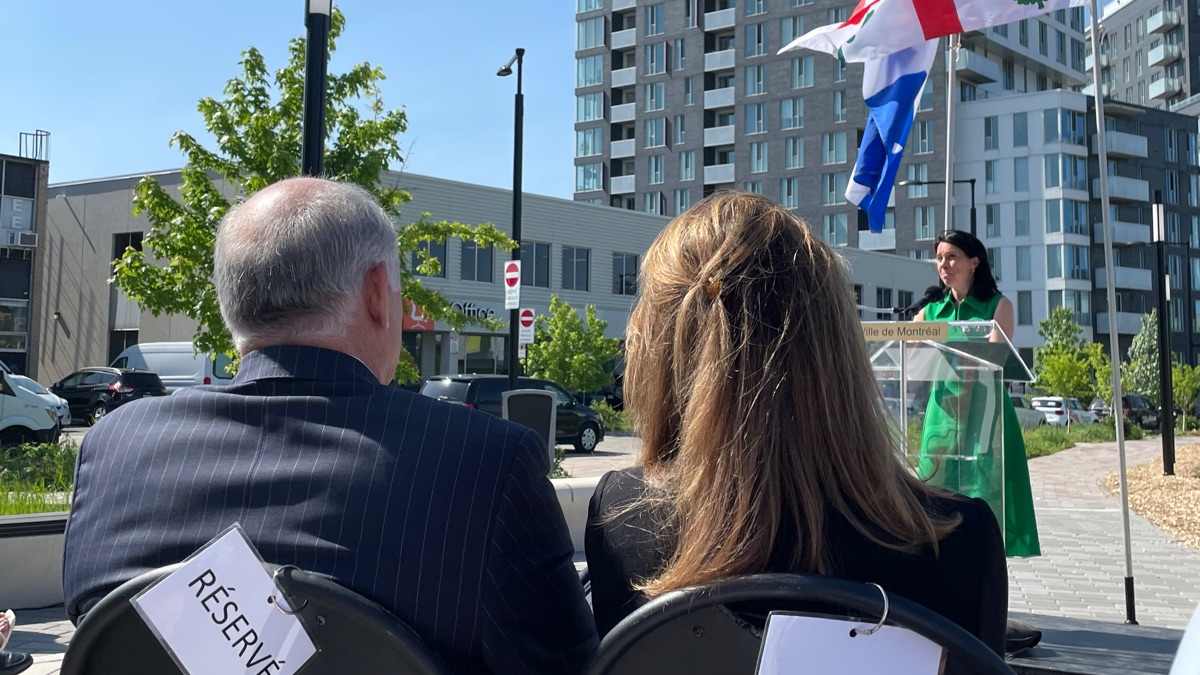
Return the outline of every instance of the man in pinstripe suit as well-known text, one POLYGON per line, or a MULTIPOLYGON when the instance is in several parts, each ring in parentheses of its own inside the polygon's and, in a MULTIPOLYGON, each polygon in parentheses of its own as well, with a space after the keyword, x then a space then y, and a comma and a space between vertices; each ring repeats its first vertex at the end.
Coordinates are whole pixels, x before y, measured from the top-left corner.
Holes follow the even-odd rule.
POLYGON ((368 193, 351 185, 299 177, 265 188, 228 214, 217 232, 213 276, 221 311, 243 359, 232 385, 199 387, 119 407, 88 433, 81 448, 64 556, 64 588, 68 613, 76 623, 108 591, 143 572, 182 560, 232 523, 240 522, 266 560, 319 572, 380 603, 414 628, 458 672, 574 672, 582 669, 596 646, 596 631, 572 564, 572 544, 547 473, 545 449, 535 432, 479 412, 410 393, 391 384, 401 349, 400 271, 394 226, 368 193))

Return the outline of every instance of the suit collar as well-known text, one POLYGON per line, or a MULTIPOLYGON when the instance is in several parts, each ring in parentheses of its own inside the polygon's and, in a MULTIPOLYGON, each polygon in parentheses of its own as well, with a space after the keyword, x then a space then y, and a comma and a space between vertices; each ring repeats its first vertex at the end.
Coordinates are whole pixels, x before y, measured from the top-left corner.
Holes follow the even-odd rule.
POLYGON ((285 378, 326 381, 355 381, 364 380, 378 385, 378 380, 369 368, 354 356, 334 350, 316 347, 293 345, 277 345, 253 351, 243 357, 234 380, 235 385, 262 379, 285 378))
POLYGON ((957 304, 957 311, 953 295, 948 288, 944 299, 935 306, 932 318, 943 319, 952 319, 958 315, 978 316, 986 313, 990 301, 983 301, 970 294, 961 302, 957 304))

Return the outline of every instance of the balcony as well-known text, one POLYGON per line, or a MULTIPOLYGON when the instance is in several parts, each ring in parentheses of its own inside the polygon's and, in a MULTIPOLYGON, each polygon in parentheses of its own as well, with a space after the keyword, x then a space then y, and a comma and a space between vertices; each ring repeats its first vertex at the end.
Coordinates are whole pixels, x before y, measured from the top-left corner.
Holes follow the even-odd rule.
MULTIPOLYGON (((1140 332, 1141 326, 1141 314, 1130 312, 1118 311, 1116 315, 1117 323, 1117 334, 1135 335, 1140 332)), ((1101 312, 1096 314, 1097 320, 1096 333, 1109 334, 1109 317, 1107 312, 1101 312)))
MULTIPOLYGON (((1110 83, 1101 83, 1101 98, 1113 98, 1116 96, 1117 88, 1116 86, 1110 83)), ((1093 84, 1090 83, 1082 88, 1081 93, 1087 96, 1092 97, 1094 93, 1094 89, 1093 84)))
POLYGON ((612 0, 612 11, 616 12, 628 9, 636 8, 637 4, 637 0, 612 0))
POLYGON ((611 116, 611 123, 617 123, 626 122, 634 120, 636 115, 636 103, 626 103, 628 104, 615 105, 611 106, 610 112, 611 116))
POLYGON ((1181 18, 1179 12, 1173 11, 1161 11, 1147 19, 1146 26, 1147 31, 1151 33, 1165 33, 1181 24, 1181 18))
MULTIPOLYGON (((1131 201, 1144 203, 1149 201, 1149 185, 1146 180, 1110 175, 1108 179, 1109 196, 1112 201, 1131 201)), ((1092 180, 1092 194, 1096 199, 1100 197, 1099 177, 1092 180)))
POLYGON ((858 248, 864 250, 880 250, 891 251, 896 248, 894 229, 889 229, 878 233, 867 231, 860 231, 858 248))
MULTIPOLYGON (((1106 150, 1109 158, 1140 158, 1144 159, 1148 157, 1148 139, 1144 136, 1132 133, 1108 130, 1106 134, 1106 150)), ((1093 133, 1092 142, 1092 148, 1098 147, 1097 135, 1093 133)))
POLYGON ((727 50, 707 53, 704 56, 704 71, 708 72, 733 69, 736 49, 725 49, 727 50))
POLYGON ((709 185, 728 183, 733 183, 735 174, 735 165, 731 163, 729 164, 713 165, 704 167, 704 184, 709 185))
POLYGON ((613 141, 611 144, 610 154, 611 158, 618 159, 632 157, 635 155, 636 147, 636 143, 635 139, 627 139, 625 140, 613 141))
POLYGON ((1182 78, 1168 78, 1164 77, 1149 84, 1149 96, 1154 99, 1170 98, 1181 92, 1183 88, 1183 82, 1182 78))
POLYGON ((636 80, 636 67, 630 67, 612 71, 611 76, 611 86, 614 88, 620 88, 634 85, 636 80))
POLYGON ((621 194, 629 194, 635 191, 635 175, 626 175, 624 176, 615 176, 610 179, 610 188, 609 192, 614 195, 621 194))
POLYGON ((630 48, 634 46, 636 41, 636 28, 632 28, 624 30, 611 32, 611 50, 617 50, 630 48))
POLYGON ((703 26, 705 31, 710 31, 727 28, 731 28, 735 25, 736 11, 733 7, 726 9, 705 13, 703 26))
POLYGON ((1150 67, 1164 66, 1174 62, 1180 59, 1182 55, 1182 49, 1180 45, 1162 44, 1148 51, 1148 62, 1150 67))
POLYGON ((725 88, 709 90, 704 92, 704 109, 710 109, 733 106, 735 99, 735 87, 725 87, 725 88))
MULTIPOLYGON (((1110 54, 1105 53, 1100 54, 1100 67, 1103 68, 1109 67, 1111 64, 1110 54)), ((1094 61, 1093 55, 1089 54, 1085 57, 1085 71, 1089 72, 1093 69, 1094 61)))
POLYGON ((709 147, 727 145, 733 145, 735 137, 735 125, 728 125, 726 126, 706 128, 704 131, 704 147, 709 147))
MULTIPOLYGON (((1001 79, 1001 69, 999 64, 977 53, 965 49, 960 51, 957 63, 957 77, 967 82, 982 84, 996 82, 1001 79)), ((946 58, 949 64, 949 54, 946 58)))
MULTIPOLYGON (((1151 240, 1151 229, 1149 225, 1115 220, 1111 222, 1112 228, 1112 240, 1114 245, 1148 244, 1151 240)), ((1098 222, 1093 228, 1093 242, 1099 244, 1103 244, 1104 239, 1103 224, 1098 222)))
MULTIPOLYGON (((1117 266, 1114 279, 1116 288, 1122 289, 1152 291, 1152 272, 1147 269, 1117 266)), ((1097 288, 1107 288, 1106 268, 1102 267, 1095 270, 1095 284, 1097 288)))

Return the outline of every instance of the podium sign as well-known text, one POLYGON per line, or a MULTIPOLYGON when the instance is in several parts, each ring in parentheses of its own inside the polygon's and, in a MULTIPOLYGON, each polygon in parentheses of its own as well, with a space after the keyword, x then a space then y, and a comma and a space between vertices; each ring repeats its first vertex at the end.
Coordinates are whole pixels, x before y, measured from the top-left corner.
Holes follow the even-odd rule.
POLYGON ((886 339, 866 339, 872 366, 908 461, 922 479, 934 485, 988 502, 1004 530, 1004 413, 1005 381, 1033 381, 1032 375, 995 321, 969 321, 965 322, 863 322, 864 335, 892 335, 886 339), (944 337, 920 338, 913 330, 914 326, 944 326, 944 337))
POLYGON ((554 393, 545 390, 520 389, 502 392, 502 418, 532 429, 540 435, 546 444, 550 460, 553 466, 556 433, 557 399, 554 393))

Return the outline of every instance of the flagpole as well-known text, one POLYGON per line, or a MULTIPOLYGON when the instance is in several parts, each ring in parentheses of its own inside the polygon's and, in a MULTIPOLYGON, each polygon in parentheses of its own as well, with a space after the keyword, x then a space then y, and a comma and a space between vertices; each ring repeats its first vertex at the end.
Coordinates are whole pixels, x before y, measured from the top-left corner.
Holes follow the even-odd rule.
POLYGON ((1090 0, 1091 32, 1090 39, 1093 58, 1093 84, 1097 129, 1096 144, 1098 148, 1099 180, 1106 276, 1106 291, 1113 399, 1112 408, 1114 413, 1119 465, 1119 480, 1125 559, 1125 571, 1124 584, 1127 624, 1137 624, 1135 609, 1126 459, 1120 367, 1121 363, 1117 325, 1115 278, 1107 162, 1106 125, 1104 110, 1104 97, 1101 89, 1098 8, 1098 0, 1090 0))
POLYGON ((960 34, 953 34, 948 37, 947 48, 948 52, 947 67, 948 72, 947 87, 947 101, 946 105, 947 115, 945 184, 944 197, 944 230, 949 232, 952 226, 954 164, 954 110, 957 97, 956 92, 956 67, 961 38, 960 34))

